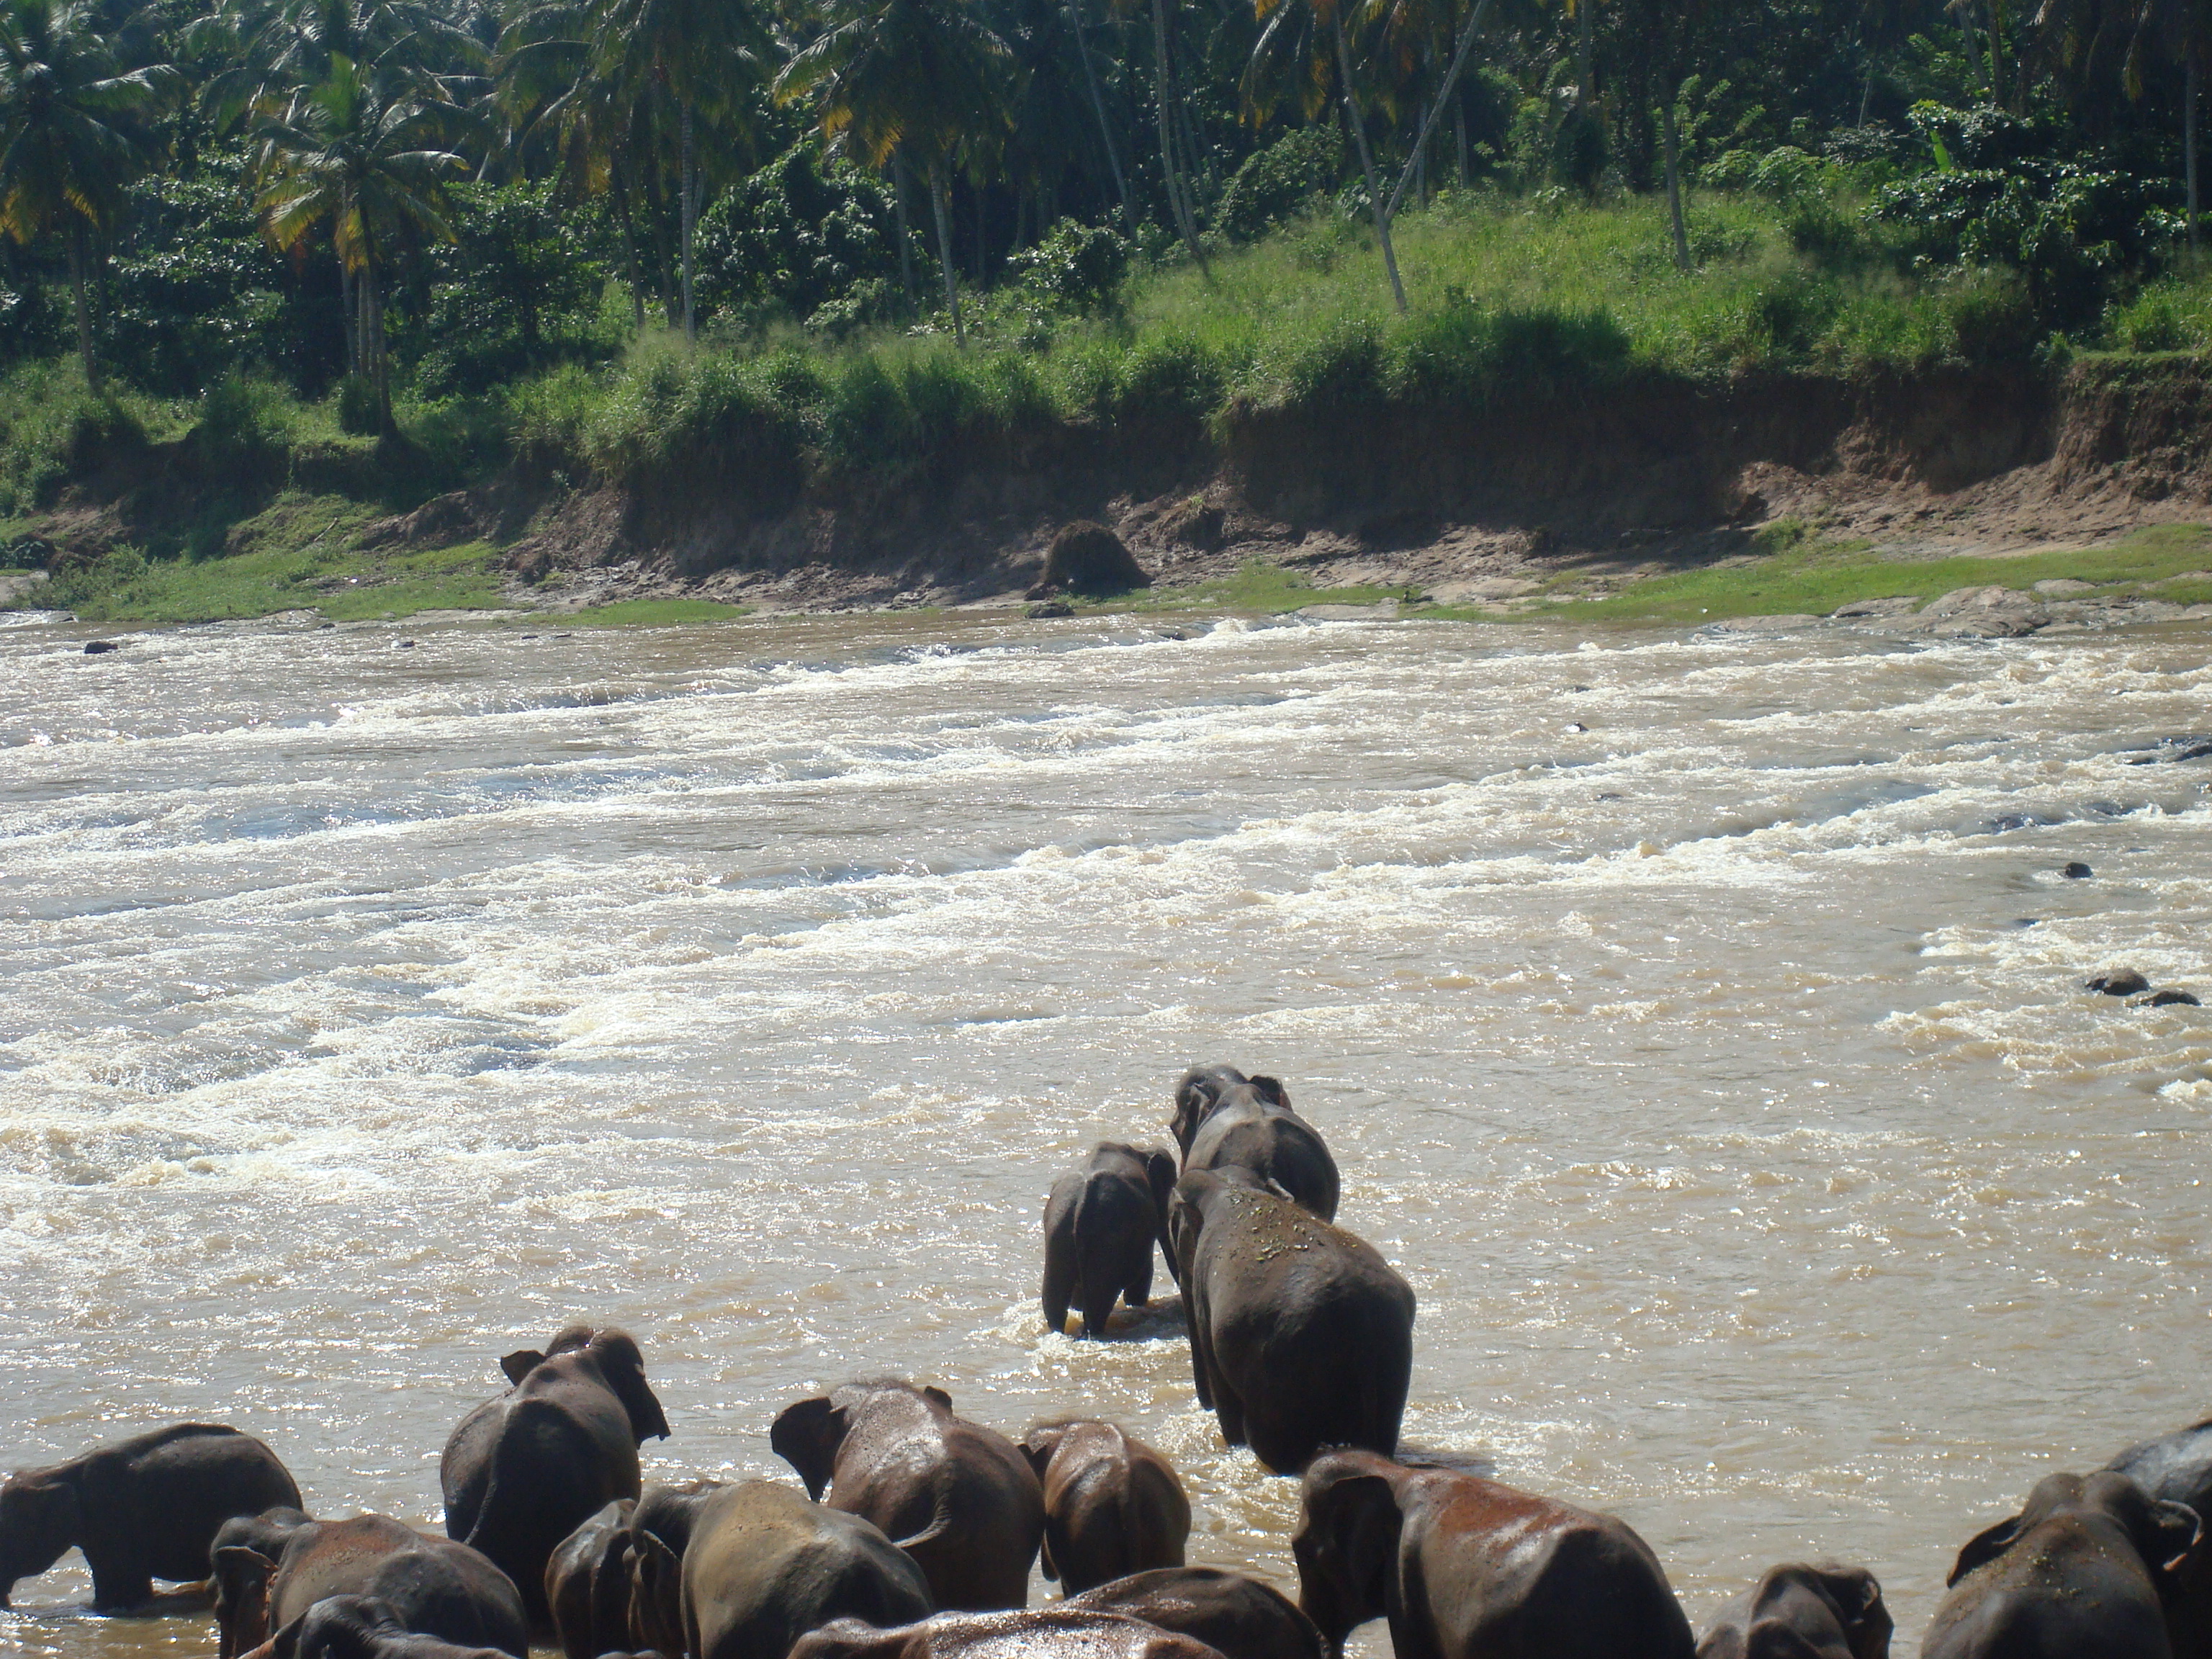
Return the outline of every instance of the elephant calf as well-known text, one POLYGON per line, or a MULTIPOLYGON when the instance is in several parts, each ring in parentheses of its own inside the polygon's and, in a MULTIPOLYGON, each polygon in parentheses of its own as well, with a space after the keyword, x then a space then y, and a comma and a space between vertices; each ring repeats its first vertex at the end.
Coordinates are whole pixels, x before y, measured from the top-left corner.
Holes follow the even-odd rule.
POLYGON ((1498 1656, 1541 1654, 1547 1659, 1692 1659, 1692 1635, 1659 1562, 1643 1540, 1622 1522, 1457 1472, 1409 1467, 1365 1451, 1337 1451, 1322 1455, 1306 1470, 1293 1548, 1304 1610, 1334 1646, 1368 1620, 1387 1616, 1395 1652, 1437 1659, 1498 1659, 1498 1656))
POLYGON ((410 1631, 391 1607, 374 1597, 339 1594, 316 1602, 290 1631, 291 1644, 289 1651, 279 1651, 275 1642, 251 1655, 249 1659, 502 1659, 501 1650, 465 1646, 438 1636, 410 1631))
POLYGON ((944 1615, 900 1628, 879 1629, 854 1620, 840 1620, 802 1639, 790 1651, 789 1659, 1224 1659, 1217 1650, 1189 1638, 1119 1614, 1061 1607, 981 1615, 944 1615))
POLYGON ((945 1391, 901 1382, 866 1382, 787 1407, 771 1426, 770 1446, 799 1472, 811 1497, 857 1515, 879 1527, 921 1569, 939 1607, 963 1611, 989 1611, 1024 1606, 1030 1569, 1042 1541, 1043 1491, 1023 1453, 1000 1434, 956 1417, 945 1391))
POLYGON ((1200 1404, 1214 1411, 1226 1443, 1246 1445, 1272 1471, 1296 1472, 1323 1446, 1354 1446, 1387 1455, 1394 1453, 1410 1381, 1415 1299, 1413 1291, 1371 1247, 1275 1192, 1258 1190, 1249 1171, 1186 1173, 1176 1187, 1170 1222, 1188 1312, 1194 1385, 1200 1404))
POLYGON ((1319 1132, 1291 1109, 1287 1092, 1277 1079, 1264 1076, 1248 1078, 1232 1066, 1219 1066, 1192 1069, 1178 1084, 1170 1127, 1182 1153, 1182 1172, 1237 1168, 1252 1170, 1263 1184, 1272 1181, 1299 1204, 1324 1220, 1334 1220, 1340 1201, 1340 1179, 1336 1164, 1319 1132))
POLYGON ((1177 1175, 1174 1157, 1163 1150, 1146 1150, 1112 1142, 1100 1144, 1083 1170, 1063 1176, 1053 1185, 1044 1213, 1045 1261, 1042 1300, 1048 1331, 1062 1334, 1072 1300, 1082 1313, 1084 1336, 1103 1338, 1118 1297, 1133 1309, 1146 1306, 1150 1296, 1155 1243, 1165 1249, 1165 1207, 1177 1175))
POLYGON ((1042 1567, 1045 1577, 1060 1581, 1069 1595, 1150 1569, 1182 1566, 1192 1520, 1188 1498, 1171 1463, 1155 1449, 1109 1422, 1074 1422, 1037 1425, 1020 1443, 1043 1488, 1045 1513, 1042 1567))
POLYGON ((2098 1659, 2171 1659, 2165 1607, 2199 1547, 2203 1522, 2187 1505, 2153 1498, 2126 1474, 2101 1470, 2090 1475, 2054 1474, 2036 1485, 2021 1514, 1985 1530, 1965 1545, 1947 1582, 1950 1588, 1923 1640, 1923 1659, 2008 1659, 2014 1655, 2096 1655, 2098 1659))
POLYGON ((1062 1605, 1068 1608, 1120 1613, 1191 1638, 1219 1651, 1227 1659, 1331 1659, 1317 1628, 1296 1605, 1268 1584, 1244 1574, 1210 1568, 1178 1567, 1139 1572, 1068 1598, 1062 1605))
POLYGON ((479 1552, 447 1539, 430 1537, 390 1516, 368 1514, 337 1522, 307 1521, 288 1529, 275 1555, 248 1544, 218 1546, 212 1562, 222 1595, 221 1653, 235 1654, 264 1642, 278 1659, 300 1659, 298 1650, 305 1615, 332 1597, 368 1597, 403 1631, 472 1649, 489 1649, 528 1659, 528 1632, 522 1598, 510 1578, 479 1552))
POLYGON ((1724 1603, 1696 1649, 1697 1659, 1887 1659, 1893 1627, 1877 1580, 1865 1569, 1830 1564, 1822 1565, 1784 1565, 1768 1569, 1754 1587, 1724 1603))
POLYGON ((490 1557, 520 1588, 533 1626, 548 1624, 544 1574, 554 1549, 579 1526, 612 1500, 638 1498, 641 1484, 637 1449, 647 1437, 669 1436, 667 1419, 647 1382, 638 1346, 627 1334, 575 1325, 557 1334, 545 1353, 528 1350, 506 1356, 500 1363, 513 1388, 471 1411, 454 1430, 441 1457, 441 1479, 448 1534, 490 1557))
POLYGON ((557 1546, 546 1567, 544 1589, 556 1639, 566 1659, 598 1659, 600 1655, 621 1649, 630 1641, 629 1596, 631 1577, 629 1519, 636 1504, 627 1498, 609 1503, 557 1546))
POLYGON ((81 1549, 92 1574, 94 1609, 109 1613, 142 1606, 153 1596, 152 1579, 196 1583, 208 1577, 210 1546, 226 1522, 277 1507, 299 1509, 301 1495, 292 1476, 264 1443, 228 1426, 186 1423, 106 1443, 61 1464, 16 1474, 0 1485, 0 1608, 5 1608, 16 1581, 46 1572, 72 1547, 81 1549))
POLYGON ((701 1477, 684 1483, 657 1484, 645 1490, 631 1514, 624 1547, 629 1564, 629 1643, 638 1650, 680 1656, 684 1652, 680 1567, 704 1506, 726 1483, 701 1477), (656 1551, 639 1547, 643 1536, 649 1534, 666 1547, 656 1551))
POLYGON ((927 1618, 936 1609, 922 1571, 873 1524, 856 1516, 820 1505, 779 1483, 750 1480, 714 1492, 701 1507, 696 1528, 679 1565, 665 1544, 649 1532, 636 1535, 637 1549, 663 1558, 662 1570, 681 1575, 682 1650, 694 1659, 783 1659, 800 1637, 840 1618, 855 1618, 874 1626, 899 1626, 927 1618))

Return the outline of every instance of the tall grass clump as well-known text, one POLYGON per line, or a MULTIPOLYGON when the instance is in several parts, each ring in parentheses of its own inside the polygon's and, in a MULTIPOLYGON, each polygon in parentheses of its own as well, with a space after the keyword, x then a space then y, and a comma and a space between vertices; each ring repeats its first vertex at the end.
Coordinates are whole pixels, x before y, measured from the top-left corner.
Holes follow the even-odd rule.
POLYGON ((92 392, 75 359, 21 362, 0 376, 0 514, 19 515, 47 505, 54 490, 72 473, 82 471, 102 452, 142 446, 149 441, 165 413, 150 401, 115 385, 92 392))

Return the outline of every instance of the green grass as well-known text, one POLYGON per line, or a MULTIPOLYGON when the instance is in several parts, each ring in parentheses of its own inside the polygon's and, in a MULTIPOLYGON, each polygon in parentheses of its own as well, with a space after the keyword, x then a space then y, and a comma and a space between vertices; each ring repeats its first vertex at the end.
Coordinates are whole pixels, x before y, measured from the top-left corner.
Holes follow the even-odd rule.
MULTIPOLYGON (((1916 560, 1885 556, 1861 543, 1808 542, 1793 552, 1633 580, 1603 598, 1583 600, 1546 598, 1516 614, 1530 618, 1690 625, 1731 616, 1826 614, 1855 600, 1895 597, 1930 599, 1959 588, 1991 585, 2024 590, 2041 580, 2063 577, 2099 585, 2100 598, 2153 597, 2182 604, 2212 602, 2212 580, 2169 584, 2169 579, 2212 565, 2212 527, 2178 525, 2148 527, 2105 548, 2056 550, 2014 557, 1955 557, 1916 560)), ((1495 619, 1500 613, 1463 607, 1428 607, 1415 614, 1430 617, 1495 619)))
POLYGON ((690 599, 623 600, 586 608, 559 617, 561 623, 580 626, 663 626, 703 623, 738 619, 751 614, 751 607, 690 599))

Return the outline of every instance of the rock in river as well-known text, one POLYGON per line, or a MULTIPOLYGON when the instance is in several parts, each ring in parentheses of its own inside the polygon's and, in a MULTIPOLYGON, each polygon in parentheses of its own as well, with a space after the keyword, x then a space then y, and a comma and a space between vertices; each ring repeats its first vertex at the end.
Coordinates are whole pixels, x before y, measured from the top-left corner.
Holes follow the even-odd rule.
POLYGON ((2114 997, 2132 997, 2149 989, 2149 983, 2139 972, 2123 969, 2097 975, 2085 982, 2084 989, 2114 997))

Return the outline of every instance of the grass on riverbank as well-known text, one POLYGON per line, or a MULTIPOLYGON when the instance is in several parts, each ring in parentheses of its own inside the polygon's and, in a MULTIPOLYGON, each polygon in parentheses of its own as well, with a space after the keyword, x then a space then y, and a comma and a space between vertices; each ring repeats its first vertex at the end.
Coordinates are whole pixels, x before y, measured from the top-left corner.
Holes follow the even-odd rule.
MULTIPOLYGON (((1865 542, 1808 541, 1794 550, 1676 574, 1644 577, 1599 599, 1546 599, 1523 614, 1535 618, 1690 626, 1731 617, 1806 614, 1823 617, 1855 600, 1908 597, 1925 601, 1960 588, 1995 585, 2021 590, 2046 580, 2064 579, 2095 585, 2100 599, 2152 597, 2184 605, 2212 603, 2212 527, 2172 524, 2140 530, 2112 546, 2093 549, 2056 549, 2011 556, 1904 559, 1875 551, 1865 542)), ((1496 614, 1466 608, 1431 607, 1420 613, 1446 618, 1496 614)), ((1577 575, 1562 579, 1562 586, 1589 580, 1577 575)))

